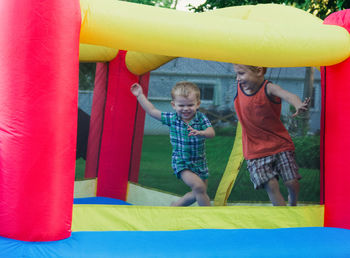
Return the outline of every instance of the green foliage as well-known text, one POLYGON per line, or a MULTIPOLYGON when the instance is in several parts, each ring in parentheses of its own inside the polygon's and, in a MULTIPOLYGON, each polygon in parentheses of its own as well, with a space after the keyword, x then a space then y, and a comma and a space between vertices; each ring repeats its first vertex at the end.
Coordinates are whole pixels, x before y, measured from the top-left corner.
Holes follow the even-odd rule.
POLYGON ((191 10, 193 10, 196 12, 202 12, 213 9, 218 8, 222 8, 232 6, 251 5, 271 3, 280 4, 290 5, 304 10, 322 19, 324 19, 330 14, 337 11, 345 9, 350 8, 350 1, 342 0, 208 0, 200 6, 196 7, 192 6, 191 10))
POLYGON ((299 1, 301 0, 295 2, 299 3, 297 4, 297 8, 298 7, 309 12, 314 15, 322 19, 324 19, 329 15, 334 12, 349 8, 350 8, 350 2, 345 0, 313 0, 299 1))
POLYGON ((295 145, 296 151, 296 160, 299 167, 314 169, 320 169, 320 136, 318 135, 308 135, 306 136, 293 138, 293 141, 295 145))
POLYGON ((297 163, 300 167, 314 169, 320 169, 320 135, 310 135, 309 130, 309 112, 302 113, 295 117, 291 117, 295 112, 294 106, 290 106, 289 114, 281 117, 281 119, 287 129, 293 140, 296 150, 296 157, 297 163))
POLYGON ((237 128, 236 126, 220 127, 215 127, 214 125, 214 128, 216 136, 228 136, 235 137, 236 133, 236 128, 237 128))
POLYGON ((177 1, 169 0, 121 0, 123 1, 137 3, 141 4, 154 6, 168 8, 172 8, 174 2, 178 2, 177 1))
POLYGON ((217 9, 233 6, 249 5, 253 5, 267 3, 279 3, 284 1, 259 0, 207 0, 206 2, 201 5, 197 7, 191 6, 191 8, 190 9, 195 11, 196 12, 204 12, 208 10, 217 9))
POLYGON ((79 90, 93 90, 94 86, 95 73, 96 67, 96 63, 80 63, 79 66, 79 90))
POLYGON ((305 136, 309 131, 309 123, 310 119, 309 116, 309 112, 304 112, 297 115, 299 116, 294 117, 292 116, 296 111, 295 107, 291 105, 290 104, 289 109, 287 115, 283 115, 281 116, 281 120, 287 129, 289 133, 292 137, 299 136, 305 136))
POLYGON ((75 180, 83 180, 85 175, 85 160, 82 158, 80 158, 76 160, 75 176, 75 180))

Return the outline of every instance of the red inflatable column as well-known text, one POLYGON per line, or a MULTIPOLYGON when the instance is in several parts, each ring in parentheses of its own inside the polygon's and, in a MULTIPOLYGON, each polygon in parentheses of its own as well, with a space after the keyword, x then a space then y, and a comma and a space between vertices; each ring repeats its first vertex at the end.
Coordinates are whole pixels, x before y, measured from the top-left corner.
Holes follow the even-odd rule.
POLYGON ((71 232, 71 224, 74 178, 77 123, 77 101, 79 65, 78 54, 79 47, 80 13, 79 1, 54 0, 50 1, 38 0, 24 0, 20 1, 0 1, 1 14, 0 19, 0 132, 0 236, 27 241, 46 241, 57 240, 69 237, 71 232))
MULTIPOLYGON (((350 59, 336 65, 327 67, 323 71, 325 100, 324 107, 325 116, 324 127, 324 151, 325 207, 325 226, 330 227, 337 227, 350 229, 350 172, 349 174, 350 141, 350 59)), ((334 13, 327 18, 324 23, 342 26, 350 32, 350 10, 346 10, 334 13)))
POLYGON ((98 163, 100 148, 104 115, 107 91, 107 87, 108 63, 97 63, 96 66, 95 78, 93 96, 93 100, 91 112, 88 141, 85 172, 85 178, 92 178, 97 177, 98 167, 98 163))
MULTIPOLYGON (((131 160, 129 177, 129 181, 137 183, 138 181, 140 164, 141 158, 143 138, 144 134, 145 116, 145 112, 140 105, 137 103, 136 115, 134 129, 134 134, 132 146, 131 160)), ((148 95, 149 82, 150 76, 149 72, 141 76, 139 83, 143 87, 143 91, 146 96, 148 95)))
POLYGON ((99 161, 98 168, 98 175, 97 196, 109 197, 124 200, 126 199, 127 187, 130 168, 131 156, 131 150, 134 131, 136 108, 136 98, 130 93, 130 88, 133 83, 138 81, 138 77, 130 72, 125 65, 125 51, 119 51, 117 57, 109 63, 109 69, 107 94, 104 117, 99 161))
MULTIPOLYGON (((119 83, 108 87, 108 64, 104 63, 97 63, 96 70, 94 93, 90 124, 86 163, 85 174, 85 178, 90 178, 97 177, 100 155, 101 140, 102 136, 106 102, 107 98, 107 88, 110 88, 109 92, 122 89, 113 89, 116 87, 125 87, 123 94, 129 95, 128 89, 131 83, 129 79, 122 83, 123 86, 119 83)), ((129 172, 126 168, 124 173, 129 173, 128 179, 133 182, 137 182, 138 178, 141 156, 145 117, 145 112, 137 102, 133 99, 130 100, 132 101, 127 103, 132 105, 128 108, 130 113, 135 111, 136 116, 133 124, 133 128, 128 128, 133 134, 131 145, 131 150, 130 165, 129 172)), ((99 178, 100 188, 104 188, 109 186, 101 186, 102 182, 113 182, 113 185, 117 184, 117 186, 112 186, 112 190, 107 194, 110 196, 115 196, 111 191, 119 189, 123 185, 127 185, 127 179, 125 175, 121 181, 121 172, 119 169, 115 169, 115 172, 111 172, 111 177, 115 176, 116 178, 110 181, 103 178, 106 174, 102 171, 99 178)), ((147 96, 150 73, 140 76, 139 83, 143 86, 144 94, 147 96)), ((124 68, 118 71, 128 75, 127 77, 131 78, 131 82, 138 78, 129 73, 124 65, 121 57, 119 57, 118 65, 124 68)), ((107 108, 107 120, 112 116, 118 121, 118 114, 112 115, 107 108)), ((120 141, 119 138, 113 135, 108 135, 116 140, 120 141)), ((103 147, 106 148, 106 141, 111 143, 111 141, 105 140, 103 147)), ((105 156, 101 158, 103 162, 107 160, 105 156)), ((121 164, 115 164, 115 168, 119 168, 121 164)), ((103 155, 107 155, 105 151, 102 151, 103 155)), ((103 190, 99 190, 99 194, 102 194, 103 190)), ((110 96, 108 101, 111 101, 112 96, 110 96)), ((103 137, 107 137, 106 131, 103 137)), ((121 188, 126 191, 125 187, 121 188)), ((105 168, 104 164, 101 168, 105 168)), ((126 107, 125 104, 120 103, 126 107)), ((118 146, 120 144, 115 142, 118 146)), ((105 121, 107 123, 111 122, 105 121)))

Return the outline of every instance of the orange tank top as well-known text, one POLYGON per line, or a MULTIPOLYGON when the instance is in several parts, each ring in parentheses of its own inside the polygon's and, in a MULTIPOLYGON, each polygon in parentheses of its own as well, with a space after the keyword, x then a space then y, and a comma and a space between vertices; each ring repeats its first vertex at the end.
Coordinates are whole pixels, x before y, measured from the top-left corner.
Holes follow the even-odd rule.
POLYGON ((286 129, 280 119, 281 109, 281 99, 277 97, 267 96, 267 87, 266 87, 269 82, 265 80, 258 90, 253 94, 249 95, 244 93, 240 85, 237 86, 237 94, 234 101, 235 109, 239 120, 242 126, 242 134, 243 154, 246 159, 254 159, 269 156, 281 152, 295 149, 291 137, 286 129))

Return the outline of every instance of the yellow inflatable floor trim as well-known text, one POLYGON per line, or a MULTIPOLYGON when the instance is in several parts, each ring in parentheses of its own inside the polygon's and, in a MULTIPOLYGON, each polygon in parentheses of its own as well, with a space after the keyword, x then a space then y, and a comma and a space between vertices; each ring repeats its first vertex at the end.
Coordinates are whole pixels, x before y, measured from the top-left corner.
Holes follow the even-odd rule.
POLYGON ((233 148, 231 153, 225 170, 217 190, 214 200, 214 206, 223 206, 227 204, 227 200, 231 192, 239 171, 244 159, 243 157, 242 144, 242 131, 240 123, 238 123, 237 126, 235 139, 233 148))
POLYGON ((171 203, 179 199, 181 197, 165 191, 161 190, 143 186, 137 184, 129 181, 128 184, 128 192, 126 200, 128 203, 132 203, 133 205, 152 206, 170 206, 171 203))
POLYGON ((225 229, 258 228, 267 229, 297 227, 323 227, 324 206, 318 206, 277 207, 269 206, 239 206, 217 207, 161 207, 122 205, 99 205, 75 204, 73 207, 72 231, 130 231, 134 230, 143 231, 166 231, 196 229, 225 229))
POLYGON ((80 180, 75 180, 74 183, 74 198, 75 198, 96 197, 97 185, 97 178, 92 178, 88 179, 80 180))
POLYGON ((121 1, 109 0, 100 1, 92 0, 80 0, 82 19, 80 38, 81 43, 152 54, 163 56, 195 58, 199 59, 273 67, 289 67, 331 65, 338 63, 350 56, 350 37, 348 32, 340 26, 325 25, 307 13, 293 7, 273 4, 243 7, 236 7, 206 14, 191 13, 121 1), (276 15, 281 11, 283 15, 276 15), (272 17, 269 21, 267 17, 272 17), (243 11, 244 15, 239 14, 243 11))

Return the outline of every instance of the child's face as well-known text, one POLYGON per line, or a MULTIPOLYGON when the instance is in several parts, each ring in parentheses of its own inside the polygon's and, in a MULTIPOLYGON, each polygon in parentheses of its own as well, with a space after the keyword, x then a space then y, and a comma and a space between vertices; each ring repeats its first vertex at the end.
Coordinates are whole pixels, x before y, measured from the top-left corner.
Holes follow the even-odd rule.
POLYGON ((198 101, 194 93, 192 92, 186 97, 177 95, 176 94, 174 99, 171 103, 173 108, 183 121, 188 122, 195 116, 196 112, 200 105, 200 101, 198 101))
POLYGON ((264 76, 263 72, 259 70, 255 71, 254 71, 250 69, 246 66, 244 65, 234 64, 234 69, 236 73, 236 78, 239 84, 244 88, 248 90, 253 90, 260 86, 261 82, 261 81, 264 77, 264 76))

